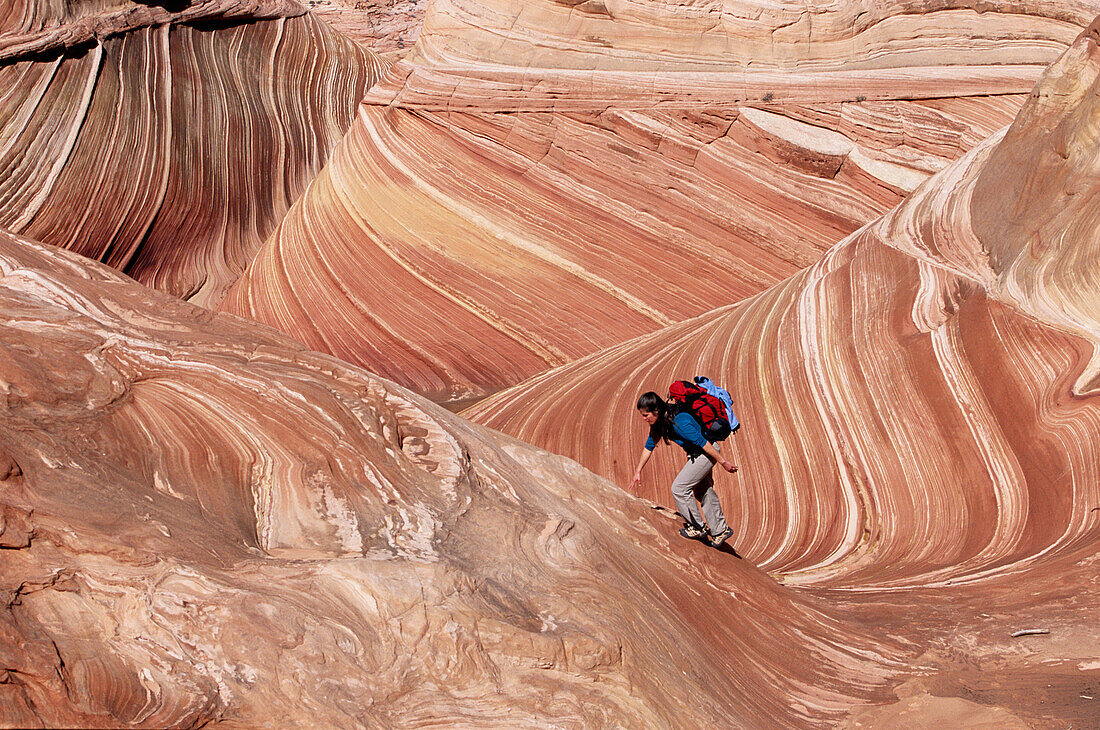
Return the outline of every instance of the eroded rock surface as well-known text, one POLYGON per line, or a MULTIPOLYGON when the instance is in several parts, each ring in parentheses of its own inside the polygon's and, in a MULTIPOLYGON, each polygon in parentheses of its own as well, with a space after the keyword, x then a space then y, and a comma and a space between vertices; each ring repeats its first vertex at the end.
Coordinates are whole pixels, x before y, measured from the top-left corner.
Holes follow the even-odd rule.
MULTIPOLYGON (((487 391, 648 329, 654 332, 545 374, 469 412, 625 483, 644 436, 632 408, 638 392, 702 370, 731 387, 745 428, 730 445, 743 471, 719 482, 743 560, 676 537, 677 520, 570 461, 466 422, 397 386, 250 322, 182 303, 64 250, 0 232, 0 724, 15 726, 618 726, 875 727, 916 722, 1058 727, 1095 725, 1100 593, 1095 206, 1097 26, 1056 63, 1009 130, 979 142, 1014 114, 1032 75, 1086 22, 1088 3, 992 3, 732 7, 529 4, 486 17, 484 5, 440 3, 417 49, 368 100, 332 160, 263 249, 227 304, 441 398, 487 391), (817 258, 831 241, 868 221, 939 170, 900 207, 817 258), (706 310, 732 290, 753 299, 661 330, 663 324, 706 310), (676 267, 693 256, 716 262, 700 284, 676 267), (728 68, 736 39, 761 67, 728 68), (952 96, 925 99, 938 81, 952 96)), ((55 121, 110 86, 103 59, 161 69, 176 37, 220 55, 196 79, 255 49, 276 56, 300 32, 328 32, 292 7, 242 28, 179 26, 176 9, 105 3, 50 5, 51 42, 14 14, 0 26, 60 55, 0 69, 35 81, 41 100, 2 107, 10 116, 52 107, 55 121), (79 18, 116 12, 101 34, 79 18)), ((46 173, 31 161, 4 179, 11 192, 32 178, 53 186, 77 169, 49 158, 46 173)), ((663 449, 641 496, 660 500, 676 466, 663 449)), ((28 159, 59 149, 20 132, 28 159)), ((8 214, 40 210, 38 192, 8 214)), ((89 205, 85 221, 119 212, 89 205)), ((221 17, 230 5, 193 4, 221 17)), ((140 198, 147 184, 119 187, 140 198)))
MULTIPOLYGON (((250 6, 197 3, 170 14, 160 5, 119 4, 129 20, 120 26, 110 7, 76 3, 69 12, 85 19, 57 24, 71 36, 85 21, 108 25, 108 30, 55 50, 48 41, 57 34, 34 35, 0 69, 0 226, 102 261, 151 286, 206 305, 216 304, 293 202, 326 161, 333 147, 351 124, 358 102, 385 64, 294 5, 250 6)), ((52 9, 49 3, 27 5, 26 17, 52 9)), ((18 35, 10 29, 0 39, 10 41, 18 35)))
MULTIPOLYGON (((850 727, 970 722, 973 726, 1058 727, 1095 724, 1100 648, 1094 629, 1100 597, 1100 480, 1098 474, 1097 322, 1095 195, 1097 191, 1098 27, 1095 23, 1049 71, 1012 125, 924 184, 895 211, 845 239, 809 269, 746 302, 695 318, 544 374, 468 409, 463 415, 572 458, 623 485, 628 485, 646 433, 633 405, 643 390, 664 391, 672 379, 707 373, 730 389, 743 426, 727 447, 741 471, 718 477, 718 489, 735 532, 732 542, 748 559, 890 631, 923 644, 917 676, 895 688, 897 702, 852 714, 850 727), (1031 628, 1050 633, 1013 636, 1031 628)), ((670 505, 667 487, 683 459, 675 447, 659 449, 644 478, 642 495, 670 505)))
POLYGON ((397 59, 406 55, 416 42, 421 28, 428 0, 307 0, 306 4, 312 13, 330 25, 336 30, 387 59, 397 59))
POLYGON ((242 319, 212 313, 149 290, 66 251, 0 233, 0 388, 0 548, 1 724, 195 726, 218 720, 234 726, 562 726, 814 725, 839 717, 851 703, 880 698, 907 645, 856 627, 843 612, 785 590, 747 563, 674 537, 672 520, 569 461, 476 427, 408 392, 242 319))
MULTIPOLYGON (((730 442, 741 472, 721 480, 720 493, 739 524, 735 542, 761 564, 805 583, 851 587, 924 586, 1025 573, 1096 548, 1100 520, 1095 430, 1100 408, 1095 392, 1098 312, 1094 197, 1100 185, 1096 171, 1097 51, 1095 25, 1053 66, 1014 123, 921 187, 891 214, 845 239, 811 268, 745 303, 704 315, 556 370, 472 407, 467 416, 574 459, 622 484, 628 484, 646 427, 634 414, 634 401, 643 390, 664 390, 673 378, 707 373, 730 388, 744 429, 730 442), (575 426, 561 429, 562 413, 575 426)), ((665 457, 646 479, 645 496, 661 501, 678 464, 665 457)))
POLYGON ((394 67, 394 83, 376 89, 375 99, 391 98, 398 107, 433 109, 583 109, 603 105, 639 107, 730 101, 822 102, 855 99, 935 98, 1029 90, 1042 68, 1090 22, 1098 10, 1091 0, 1041 0, 1024 4, 1008 0, 885 1, 820 3, 813 0, 726 0, 705 4, 646 0, 572 2, 548 0, 492 6, 479 0, 440 0, 429 5, 417 49, 394 67))
POLYGON ((106 38, 132 30, 172 23, 202 21, 217 18, 233 21, 289 17, 304 14, 304 7, 292 0, 110 0, 8 0, 0 9, 0 61, 10 61, 26 55, 47 54, 88 45, 98 45, 106 38))
POLYGON ((1071 42, 1100 6, 1037 2, 1024 9, 1008 3, 833 3, 565 3, 544 1, 503 4, 442 0, 428 7, 416 47, 369 90, 357 119, 325 168, 269 239, 224 301, 222 309, 273 325, 314 349, 329 352, 441 401, 481 396, 558 365, 762 291, 816 261, 830 245, 890 209, 925 179, 1011 120, 1043 67, 1071 42))

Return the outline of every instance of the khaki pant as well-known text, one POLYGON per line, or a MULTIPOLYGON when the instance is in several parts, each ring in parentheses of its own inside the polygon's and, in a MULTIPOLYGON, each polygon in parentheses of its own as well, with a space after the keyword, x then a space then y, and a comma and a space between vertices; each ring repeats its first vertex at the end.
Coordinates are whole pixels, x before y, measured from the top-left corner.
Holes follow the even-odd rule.
MULTIPOLYGON (((671 485, 671 490, 678 512, 689 523, 702 527, 704 523, 704 518, 712 536, 721 535, 728 527, 717 495, 713 487, 712 470, 715 464, 706 454, 701 454, 693 458, 689 458, 671 485)), ((719 445, 715 444, 715 448, 720 449, 719 445)))

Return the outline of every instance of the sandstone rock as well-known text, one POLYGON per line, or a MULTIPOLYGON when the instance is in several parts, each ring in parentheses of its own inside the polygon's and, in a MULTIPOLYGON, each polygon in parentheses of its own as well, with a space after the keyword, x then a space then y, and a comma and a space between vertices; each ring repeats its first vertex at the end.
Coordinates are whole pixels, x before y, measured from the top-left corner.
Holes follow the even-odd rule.
POLYGON ((942 98, 1029 90, 1042 69, 1097 13, 1095 2, 1044 0, 1027 4, 965 0, 926 3, 905 1, 819 3, 812 0, 751 2, 735 0, 706 4, 649 0, 598 3, 603 12, 585 12, 587 5, 547 0, 491 6, 480 0, 439 0, 429 6, 416 50, 395 66, 388 82, 374 89, 368 98, 406 108, 566 110, 608 106, 635 108, 705 103, 758 102, 836 102, 854 99, 942 98))
POLYGON ((218 18, 237 20, 268 19, 296 16, 306 11, 295 0, 167 0, 144 2, 140 0, 69 0, 62 2, 47 0, 8 0, 0 12, 0 60, 7 61, 26 55, 55 53, 60 50, 77 48, 89 44, 98 44, 110 36, 145 27, 218 18))
POLYGON ((328 727, 762 725, 813 726, 840 716, 851 703, 886 698, 884 684, 900 667, 903 644, 850 623, 819 600, 793 593, 742 561, 673 536, 674 521, 568 461, 467 423, 415 395, 247 321, 206 311, 144 288, 72 253, 0 233, 0 374, 10 393, 0 412, 0 451, 19 454, 23 477, 0 488, 4 520, 32 539, 9 541, 0 564, 1 724, 61 726, 324 726, 328 727))
MULTIPOLYGON (((1095 196, 1100 180, 1095 173, 1098 47, 1092 28, 1049 70, 1009 131, 998 134, 923 185, 891 214, 845 239, 809 269, 746 302, 678 324, 558 369, 476 405, 466 416, 573 459, 621 484, 628 484, 644 437, 644 425, 634 414, 634 401, 643 390, 664 391, 672 379, 706 373, 731 391, 743 429, 729 444, 741 471, 719 479, 719 493, 736 520, 734 543, 766 568, 785 573, 785 582, 856 588, 938 586, 970 581, 1012 581, 1031 570, 1041 574, 1094 553, 1099 522, 1088 512, 1100 499, 1093 473, 1100 402, 1093 391, 1097 324, 1095 196)), ((673 453, 660 453, 642 495, 670 505, 667 486, 679 465, 673 453)))
POLYGON ((306 4, 314 15, 326 22, 343 35, 374 51, 384 58, 396 60, 406 55, 416 42, 422 23, 427 0, 308 0, 306 4))
MULTIPOLYGON (((1091 16, 1090 3, 763 3, 709 7, 606 2, 529 3, 497 9, 464 1, 438 4, 417 49, 367 101, 333 158, 261 251, 226 307, 278 324, 296 336, 443 398, 482 392, 612 344, 471 410, 488 423, 577 458, 559 457, 466 422, 398 386, 250 322, 181 303, 69 252, 0 231, 0 725, 19 726, 369 726, 794 727, 901 722, 1045 723, 1095 717, 1089 704, 1040 708, 1050 687, 1079 688, 1096 666, 1099 611, 1095 264, 1096 26, 1055 65, 1009 131, 979 141, 1014 115, 1030 75, 1091 16), (585 470, 578 461, 624 483, 643 437, 632 408, 637 392, 701 370, 732 387, 745 427, 730 445, 743 470, 721 485, 739 551, 780 577, 782 586, 747 562, 678 538, 673 517, 585 470), (1010 630, 1041 624, 1052 632, 1025 656, 1010 630), (898 209, 818 257, 825 248, 916 189, 898 209), (661 325, 706 311, 731 291, 751 299, 663 329, 661 325), (704 287, 675 265, 705 259, 704 287)), ((0 70, 36 85, 54 123, 109 86, 102 68, 154 59, 173 34, 226 59, 293 46, 344 48, 309 18, 264 20, 243 28, 179 27, 180 10, 106 3, 68 4, 38 32, 22 13, 0 17, 5 32, 59 53, 51 75, 25 60, 0 70), (117 33, 82 55, 76 45, 99 32, 69 18, 123 9, 101 26, 117 33)), ((6 196, 30 179, 54 185, 79 169, 52 159, 45 171, 31 162, 4 177, 6 196)), ((674 464, 651 467, 647 495, 661 501, 674 464)), ((15 134, 31 159, 66 147, 15 134)), ((87 212, 126 228, 131 214, 88 203, 87 212)), ((6 125, 41 104, 2 105, 6 125)), ((230 5, 189 5, 229 17, 230 5)))
MULTIPOLYGON (((218 302, 264 239, 322 165, 353 118, 356 104, 385 64, 307 15, 260 21, 244 12, 250 7, 200 3, 165 18, 163 7, 123 4, 152 14, 83 45, 50 54, 45 40, 27 48, 0 68, 0 88, 5 89, 0 118, 0 226, 105 262, 156 288, 209 305, 218 302)), ((114 16, 102 8, 89 17, 107 24, 114 16)))
POLYGON ((1024 10, 1007 4, 945 3, 916 9, 905 3, 859 4, 728 3, 705 7, 664 3, 490 3, 441 0, 429 7, 416 48, 367 93, 358 119, 322 171, 232 288, 220 308, 275 326, 308 346, 356 363, 442 402, 476 398, 632 337, 759 293, 810 264, 836 241, 889 210, 922 181, 1010 120, 1042 69, 1091 18, 1087 4, 1036 3, 1024 10))
MULTIPOLYGON (((1095 142, 1098 132, 1096 95, 1100 84, 1100 65, 1095 48, 1100 39, 1100 18, 1087 29, 1082 40, 1050 69, 1047 82, 1037 87, 1019 117, 992 154, 975 185, 972 207, 975 232, 990 255, 990 266, 997 278, 997 287, 1033 315, 1077 333, 1100 346, 1100 238, 1095 201, 1100 190, 1099 155, 1095 142)), ((1079 377, 1073 392, 1094 395, 1100 392, 1100 357, 1095 356, 1079 377)))
POLYGON ((853 150, 854 144, 843 134, 800 122, 778 114, 746 107, 741 111, 728 136, 744 144, 746 148, 759 153, 782 165, 790 165, 820 177, 833 178, 853 150))
POLYGON ((10 455, 4 454, 0 454, 0 481, 6 481, 10 479, 18 478, 22 475, 22 471, 17 462, 10 455))

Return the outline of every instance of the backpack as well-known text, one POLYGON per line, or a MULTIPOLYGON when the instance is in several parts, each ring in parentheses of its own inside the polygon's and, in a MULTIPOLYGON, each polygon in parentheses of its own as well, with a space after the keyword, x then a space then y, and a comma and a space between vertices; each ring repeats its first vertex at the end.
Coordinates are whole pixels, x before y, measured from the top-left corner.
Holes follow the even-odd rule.
POLYGON ((705 390, 711 395, 719 399, 723 404, 725 408, 727 419, 730 423, 731 433, 737 431, 740 425, 738 420, 732 410, 732 398, 728 391, 718 386, 709 379, 703 376, 695 376, 693 381, 705 390))
MULTIPOLYGON (((719 395, 711 394, 701 383, 679 380, 672 383, 669 388, 669 402, 683 410, 691 414, 700 425, 705 438, 711 442, 724 440, 732 433, 736 419, 731 422, 732 413, 731 398, 729 406, 719 395)), ((703 380, 729 399, 729 393, 715 386, 709 379, 696 377, 696 381, 703 380)))

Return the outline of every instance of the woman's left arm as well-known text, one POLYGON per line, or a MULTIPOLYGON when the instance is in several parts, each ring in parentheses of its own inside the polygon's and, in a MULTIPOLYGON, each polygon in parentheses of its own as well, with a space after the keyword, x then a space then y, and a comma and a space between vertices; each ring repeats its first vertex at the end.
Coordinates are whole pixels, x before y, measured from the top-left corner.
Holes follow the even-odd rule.
POLYGON ((703 447, 704 452, 729 473, 733 473, 737 471, 738 467, 724 457, 719 450, 715 448, 712 444, 708 443, 703 447))

